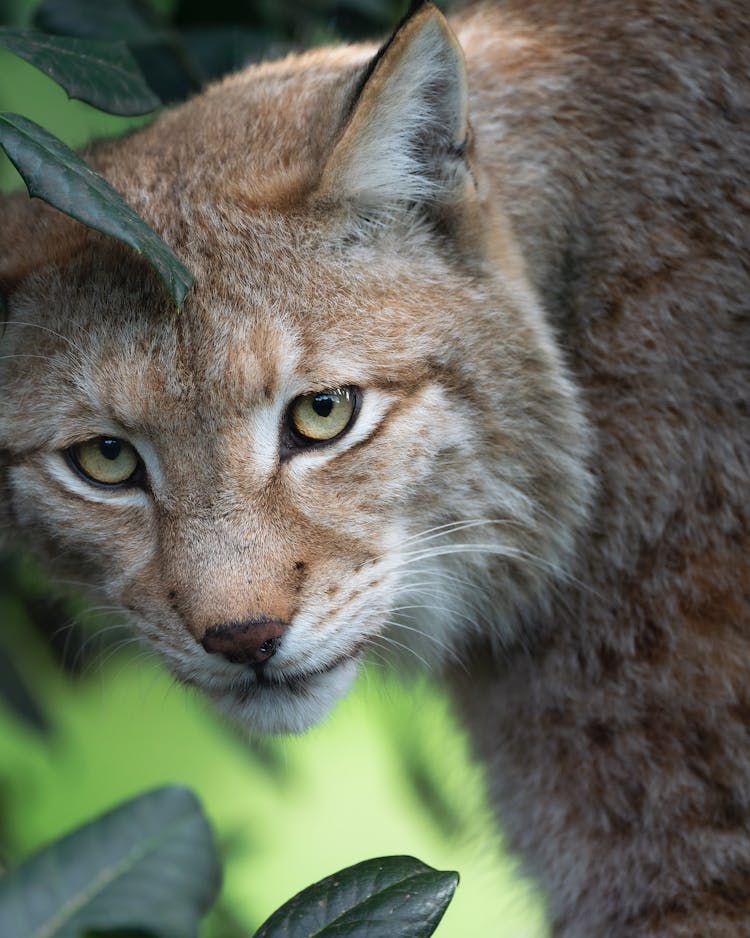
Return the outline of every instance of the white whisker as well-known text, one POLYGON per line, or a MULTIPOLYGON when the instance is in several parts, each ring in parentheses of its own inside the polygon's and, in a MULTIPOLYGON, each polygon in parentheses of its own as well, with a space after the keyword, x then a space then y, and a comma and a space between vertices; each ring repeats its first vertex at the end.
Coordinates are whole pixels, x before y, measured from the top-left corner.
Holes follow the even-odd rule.
POLYGON ((0 361, 4 360, 21 359, 36 359, 46 361, 52 361, 54 360, 52 356, 30 353, 18 353, 10 354, 6 354, 0 355, 0 361))
POLYGON ((2 327, 12 326, 32 328, 45 332, 61 340, 73 348, 83 356, 85 356, 84 350, 70 338, 55 330, 41 324, 19 320, 6 320, 2 323, 2 327))
POLYGON ((457 649, 428 631, 407 625, 401 621, 390 619, 387 622, 389 627, 413 633, 433 644, 443 652, 446 657, 454 661, 464 667, 461 657, 457 649))
MULTIPOLYGON (((384 642, 399 648, 415 656, 429 672, 430 666, 428 661, 414 649, 404 644, 389 636, 381 633, 371 640, 377 644, 384 642)), ((387 620, 385 625, 398 625, 388 620, 387 620)))
POLYGON ((394 552, 398 552, 403 545, 414 544, 420 544, 424 542, 458 533, 466 529, 487 525, 499 525, 523 527, 522 523, 518 520, 505 518, 501 519, 488 519, 469 519, 445 523, 427 529, 404 538, 392 546, 389 550, 378 555, 363 563, 360 567, 368 563, 372 563, 387 557, 394 552))

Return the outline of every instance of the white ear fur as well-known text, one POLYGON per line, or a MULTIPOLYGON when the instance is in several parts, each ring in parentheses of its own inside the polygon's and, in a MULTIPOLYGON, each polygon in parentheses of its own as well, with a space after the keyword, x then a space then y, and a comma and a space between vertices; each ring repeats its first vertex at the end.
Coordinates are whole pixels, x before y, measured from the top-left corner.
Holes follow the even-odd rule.
POLYGON ((324 171, 321 188, 326 195, 337 200, 350 200, 365 209, 393 207, 395 203, 443 203, 448 201, 466 172, 465 150, 468 132, 468 110, 466 72, 462 51, 443 15, 430 3, 421 7, 401 26, 371 65, 344 131, 324 171))

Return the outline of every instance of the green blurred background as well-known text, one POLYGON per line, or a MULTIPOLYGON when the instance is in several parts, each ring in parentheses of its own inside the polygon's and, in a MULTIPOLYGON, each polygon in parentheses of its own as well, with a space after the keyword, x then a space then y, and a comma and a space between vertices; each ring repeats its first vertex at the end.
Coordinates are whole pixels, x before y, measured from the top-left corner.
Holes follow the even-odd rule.
MULTIPOLYGON (((513 859, 506 857, 487 806, 480 768, 471 762, 466 742, 438 688, 426 678, 403 685, 372 663, 362 674, 355 690, 323 725, 300 738, 249 740, 217 715, 198 695, 178 685, 127 635, 107 608, 94 608, 49 583, 29 559, 8 551, 0 560, 0 867, 14 865, 37 846, 132 795, 163 783, 180 782, 196 790, 213 822, 225 866, 224 887, 217 906, 205 923, 201 938, 246 938, 272 910, 297 890, 335 870, 371 856, 408 853, 432 865, 461 872, 461 885, 438 933, 443 938, 542 938, 546 933, 540 903, 531 886, 516 876, 513 859)), ((210 79, 254 59, 306 45, 385 34, 403 14, 403 4, 386 0, 247 0, 161 2, 153 8, 128 0, 44 0, 41 7, 24 0, 0 0, 2 25, 38 25, 55 32, 128 39, 153 85, 165 100, 179 100, 210 79)), ((140 121, 111 117, 68 99, 58 87, 20 59, 0 51, 0 110, 24 113, 76 147, 96 136, 120 134, 140 121)), ((0 188, 8 190, 22 185, 12 165, 0 154, 0 188)))

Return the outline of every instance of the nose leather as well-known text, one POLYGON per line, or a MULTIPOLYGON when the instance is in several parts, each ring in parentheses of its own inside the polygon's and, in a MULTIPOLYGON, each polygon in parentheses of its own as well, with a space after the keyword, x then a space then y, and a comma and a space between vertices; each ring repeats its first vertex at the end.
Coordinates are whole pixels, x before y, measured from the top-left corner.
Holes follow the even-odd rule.
POLYGON ((231 662, 258 665, 264 663, 276 653, 288 624, 280 620, 262 619, 249 619, 242 622, 233 622, 210 627, 206 631, 201 641, 203 648, 210 653, 221 654, 231 662))

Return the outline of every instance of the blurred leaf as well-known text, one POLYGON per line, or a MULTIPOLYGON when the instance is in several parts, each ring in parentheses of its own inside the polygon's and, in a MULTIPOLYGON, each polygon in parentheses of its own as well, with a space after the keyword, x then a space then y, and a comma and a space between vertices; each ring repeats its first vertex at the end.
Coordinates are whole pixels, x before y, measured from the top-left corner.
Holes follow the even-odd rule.
POLYGON ((459 812, 459 804, 455 802, 441 784, 442 778, 439 765, 429 758, 428 754, 416 748, 408 749, 404 747, 404 771, 413 789, 415 802, 429 815, 432 822, 445 836, 456 838, 466 832, 463 827, 465 820, 459 812))
POLYGON ((127 42, 153 42, 161 38, 169 26, 160 19, 149 5, 135 0, 112 0, 105 5, 98 0, 43 0, 35 11, 34 24, 40 30, 61 35, 104 40, 121 40, 127 42))
POLYGON ((49 730, 49 722, 12 657, 10 649, 6 647, 4 643, 0 643, 0 699, 14 715, 35 730, 45 732, 49 730))
POLYGON ((93 635, 91 629, 86 627, 89 606, 83 600, 62 595, 57 587, 54 591, 37 566, 28 555, 0 553, 0 618, 5 626, 0 641, 0 655, 8 654, 20 663, 37 688, 40 677, 35 653, 31 652, 32 661, 28 661, 30 649, 36 647, 37 640, 41 639, 55 661, 66 674, 80 676, 97 657, 101 657, 105 648, 121 641, 124 634, 111 625, 93 635))
POLYGON ((123 933, 145 933, 164 938, 188 938, 197 934, 197 921, 217 895, 220 873, 209 827, 194 794, 181 787, 167 787, 142 795, 46 847, 0 879, 0 934, 5 938, 79 938, 81 933, 95 934, 113 930, 123 933))
POLYGON ((277 58, 291 51, 291 43, 280 41, 278 35, 270 31, 256 28, 218 24, 192 28, 185 28, 181 33, 184 44, 192 60, 197 63, 207 79, 214 79, 235 71, 250 63, 264 59, 277 58))
POLYGON ((44 0, 35 13, 34 24, 46 32, 68 36, 106 40, 122 40, 126 42, 150 86, 164 102, 176 102, 199 90, 206 77, 187 49, 180 34, 148 4, 139 0, 110 0, 104 8, 98 0, 44 0))
POLYGON ((428 938, 436 929, 452 897, 458 882, 458 873, 437 871, 411 857, 387 857, 366 861, 336 873, 303 890, 271 916, 256 933, 254 938, 374 938, 428 938))
POLYGON ((0 23, 16 26, 20 26, 25 24, 29 17, 30 12, 28 8, 28 4, 21 0, 0 0, 0 23))
POLYGON ((95 930, 86 932, 82 934, 82 938, 154 938, 154 934, 152 931, 134 930, 129 929, 125 930, 118 929, 114 930, 107 929, 106 931, 95 930))
MULTIPOLYGON (((248 938, 248 926, 235 911, 227 900, 219 902, 211 911, 211 917, 201 924, 201 938, 248 938)), ((226 868, 229 869, 231 861, 224 860, 226 868)))
POLYGON ((200 66, 192 57, 179 34, 175 32, 168 35, 163 40, 149 43, 130 43, 132 53, 149 84, 165 104, 174 104, 199 91, 207 79, 200 66))
POLYGON ((33 122, 16 114, 0 113, 0 143, 23 178, 32 197, 39 197, 57 209, 88 226, 130 245, 148 260, 162 279, 178 307, 182 304, 193 281, 192 275, 153 230, 131 209, 105 179, 97 174, 76 154, 58 139, 33 122))
POLYGON ((0 45, 22 58, 46 74, 63 87, 69 96, 81 100, 109 113, 127 116, 133 116, 148 113, 159 107, 161 102, 146 84, 137 64, 124 42, 95 41, 48 35, 37 31, 0 29, 0 45))

